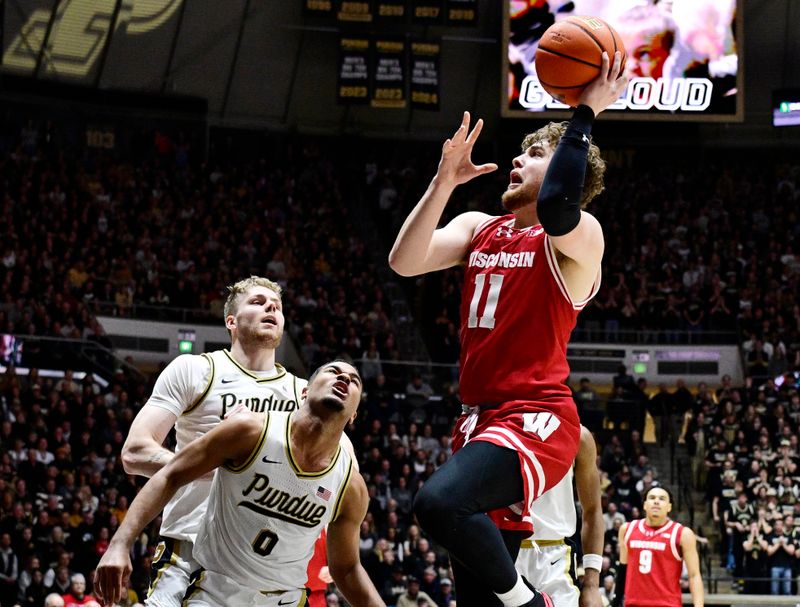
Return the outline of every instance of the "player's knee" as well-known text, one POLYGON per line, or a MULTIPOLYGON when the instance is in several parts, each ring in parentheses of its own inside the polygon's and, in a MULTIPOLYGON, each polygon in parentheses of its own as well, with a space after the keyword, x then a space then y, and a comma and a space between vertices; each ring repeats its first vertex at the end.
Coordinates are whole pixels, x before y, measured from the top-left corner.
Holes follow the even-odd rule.
POLYGON ((436 531, 450 519, 454 518, 456 514, 456 504, 451 503, 448 493, 440 488, 434 483, 429 482, 424 485, 417 494, 413 505, 414 512, 421 525, 430 533, 436 531))

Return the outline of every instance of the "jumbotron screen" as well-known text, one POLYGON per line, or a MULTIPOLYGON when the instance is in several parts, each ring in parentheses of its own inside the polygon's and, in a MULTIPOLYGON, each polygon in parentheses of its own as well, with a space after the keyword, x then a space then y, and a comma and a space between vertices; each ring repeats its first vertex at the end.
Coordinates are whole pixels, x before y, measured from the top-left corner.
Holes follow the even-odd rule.
POLYGON ((627 72, 631 80, 625 92, 606 114, 617 119, 650 120, 741 121, 743 117, 741 0, 710 0, 506 0, 504 19, 503 71, 507 76, 503 83, 501 114, 507 117, 564 117, 569 108, 553 99, 540 85, 536 73, 534 59, 539 40, 550 25, 569 16, 594 16, 605 20, 620 34, 627 52, 627 72))

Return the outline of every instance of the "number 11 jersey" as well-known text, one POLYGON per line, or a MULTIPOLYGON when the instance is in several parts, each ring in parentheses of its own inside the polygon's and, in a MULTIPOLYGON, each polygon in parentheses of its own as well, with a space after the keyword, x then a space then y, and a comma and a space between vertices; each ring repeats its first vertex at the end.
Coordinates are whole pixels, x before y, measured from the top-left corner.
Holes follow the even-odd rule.
POLYGON ((515 215, 489 218, 476 229, 466 260, 461 306, 461 354, 460 390, 462 402, 469 405, 500 404, 510 401, 536 401, 558 415, 577 419, 570 388, 565 384, 569 371, 566 355, 567 345, 579 312, 597 292, 600 282, 600 270, 588 298, 578 300, 573 298, 568 290, 557 261, 555 248, 540 225, 519 229, 514 229, 515 215))

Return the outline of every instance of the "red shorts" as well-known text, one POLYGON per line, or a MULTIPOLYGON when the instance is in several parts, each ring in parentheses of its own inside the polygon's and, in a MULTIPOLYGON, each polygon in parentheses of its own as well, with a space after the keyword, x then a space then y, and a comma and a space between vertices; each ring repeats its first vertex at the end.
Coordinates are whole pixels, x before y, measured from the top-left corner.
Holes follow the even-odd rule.
POLYGON ((325 590, 315 590, 309 593, 307 603, 309 607, 326 607, 327 603, 325 590))
POLYGON ((557 415, 540 404, 527 401, 513 401, 494 408, 472 408, 457 419, 453 434, 452 447, 454 454, 469 441, 486 441, 518 452, 525 496, 523 502, 487 513, 499 528, 533 533, 533 523, 530 513, 533 502, 546 491, 556 485, 564 476, 573 464, 579 447, 580 427, 577 411, 572 416, 569 408, 559 407, 567 415, 557 415))

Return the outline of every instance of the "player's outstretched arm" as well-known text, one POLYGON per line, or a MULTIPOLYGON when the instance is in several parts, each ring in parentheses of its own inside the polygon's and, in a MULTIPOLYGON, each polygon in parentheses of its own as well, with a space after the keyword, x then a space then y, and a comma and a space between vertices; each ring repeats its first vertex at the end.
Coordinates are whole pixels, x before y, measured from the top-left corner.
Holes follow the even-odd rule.
POLYGON ((329 524, 327 540, 328 560, 329 571, 338 588, 353 607, 385 607, 385 604, 360 562, 359 551, 359 529, 368 509, 368 495, 365 483, 360 474, 353 474, 348 487, 344 489, 345 493, 338 518, 329 524))
POLYGON ((584 575, 580 598, 580 607, 602 607, 602 600, 599 590, 605 527, 602 512, 600 482, 597 466, 597 452, 594 437, 586 427, 581 426, 579 449, 576 459, 575 472, 576 489, 582 510, 582 521, 581 538, 584 555, 584 575), (586 555, 592 555, 587 560, 586 555))
POLYGON ((124 582, 129 576, 132 570, 129 554, 130 548, 143 530, 161 511, 179 488, 229 461, 235 464, 244 462, 257 444, 263 427, 264 416, 235 416, 222 422, 206 434, 190 443, 148 481, 133 501, 126 517, 110 543, 108 549, 98 564, 95 575, 95 586, 98 596, 108 605, 117 602, 122 595, 124 582))
POLYGON ((612 63, 607 53, 603 53, 601 70, 597 79, 584 89, 572 119, 554 154, 541 188, 537 202, 537 214, 542 226, 551 238, 554 247, 573 263, 561 268, 569 287, 574 291, 588 294, 596 277, 604 249, 604 243, 601 226, 594 217, 580 209, 592 123, 598 114, 617 99, 627 84, 627 79, 621 72, 621 54, 617 52, 612 63))
POLYGON ((688 573, 689 589, 694 607, 704 607, 704 591, 700 568, 700 563, 697 548, 697 542, 695 534, 691 529, 685 528, 681 536, 680 543, 683 557, 688 573))
POLYGON ((393 270, 402 276, 412 276, 456 265, 462 261, 477 225, 488 216, 482 213, 472 212, 461 214, 443 228, 436 230, 446 204, 455 188, 477 176, 497 170, 497 165, 493 163, 475 165, 471 158, 472 150, 483 125, 483 121, 479 119, 473 130, 469 133, 470 115, 465 111, 460 127, 452 137, 444 142, 438 170, 425 193, 405 221, 397 237, 389 256, 389 263, 393 270))

